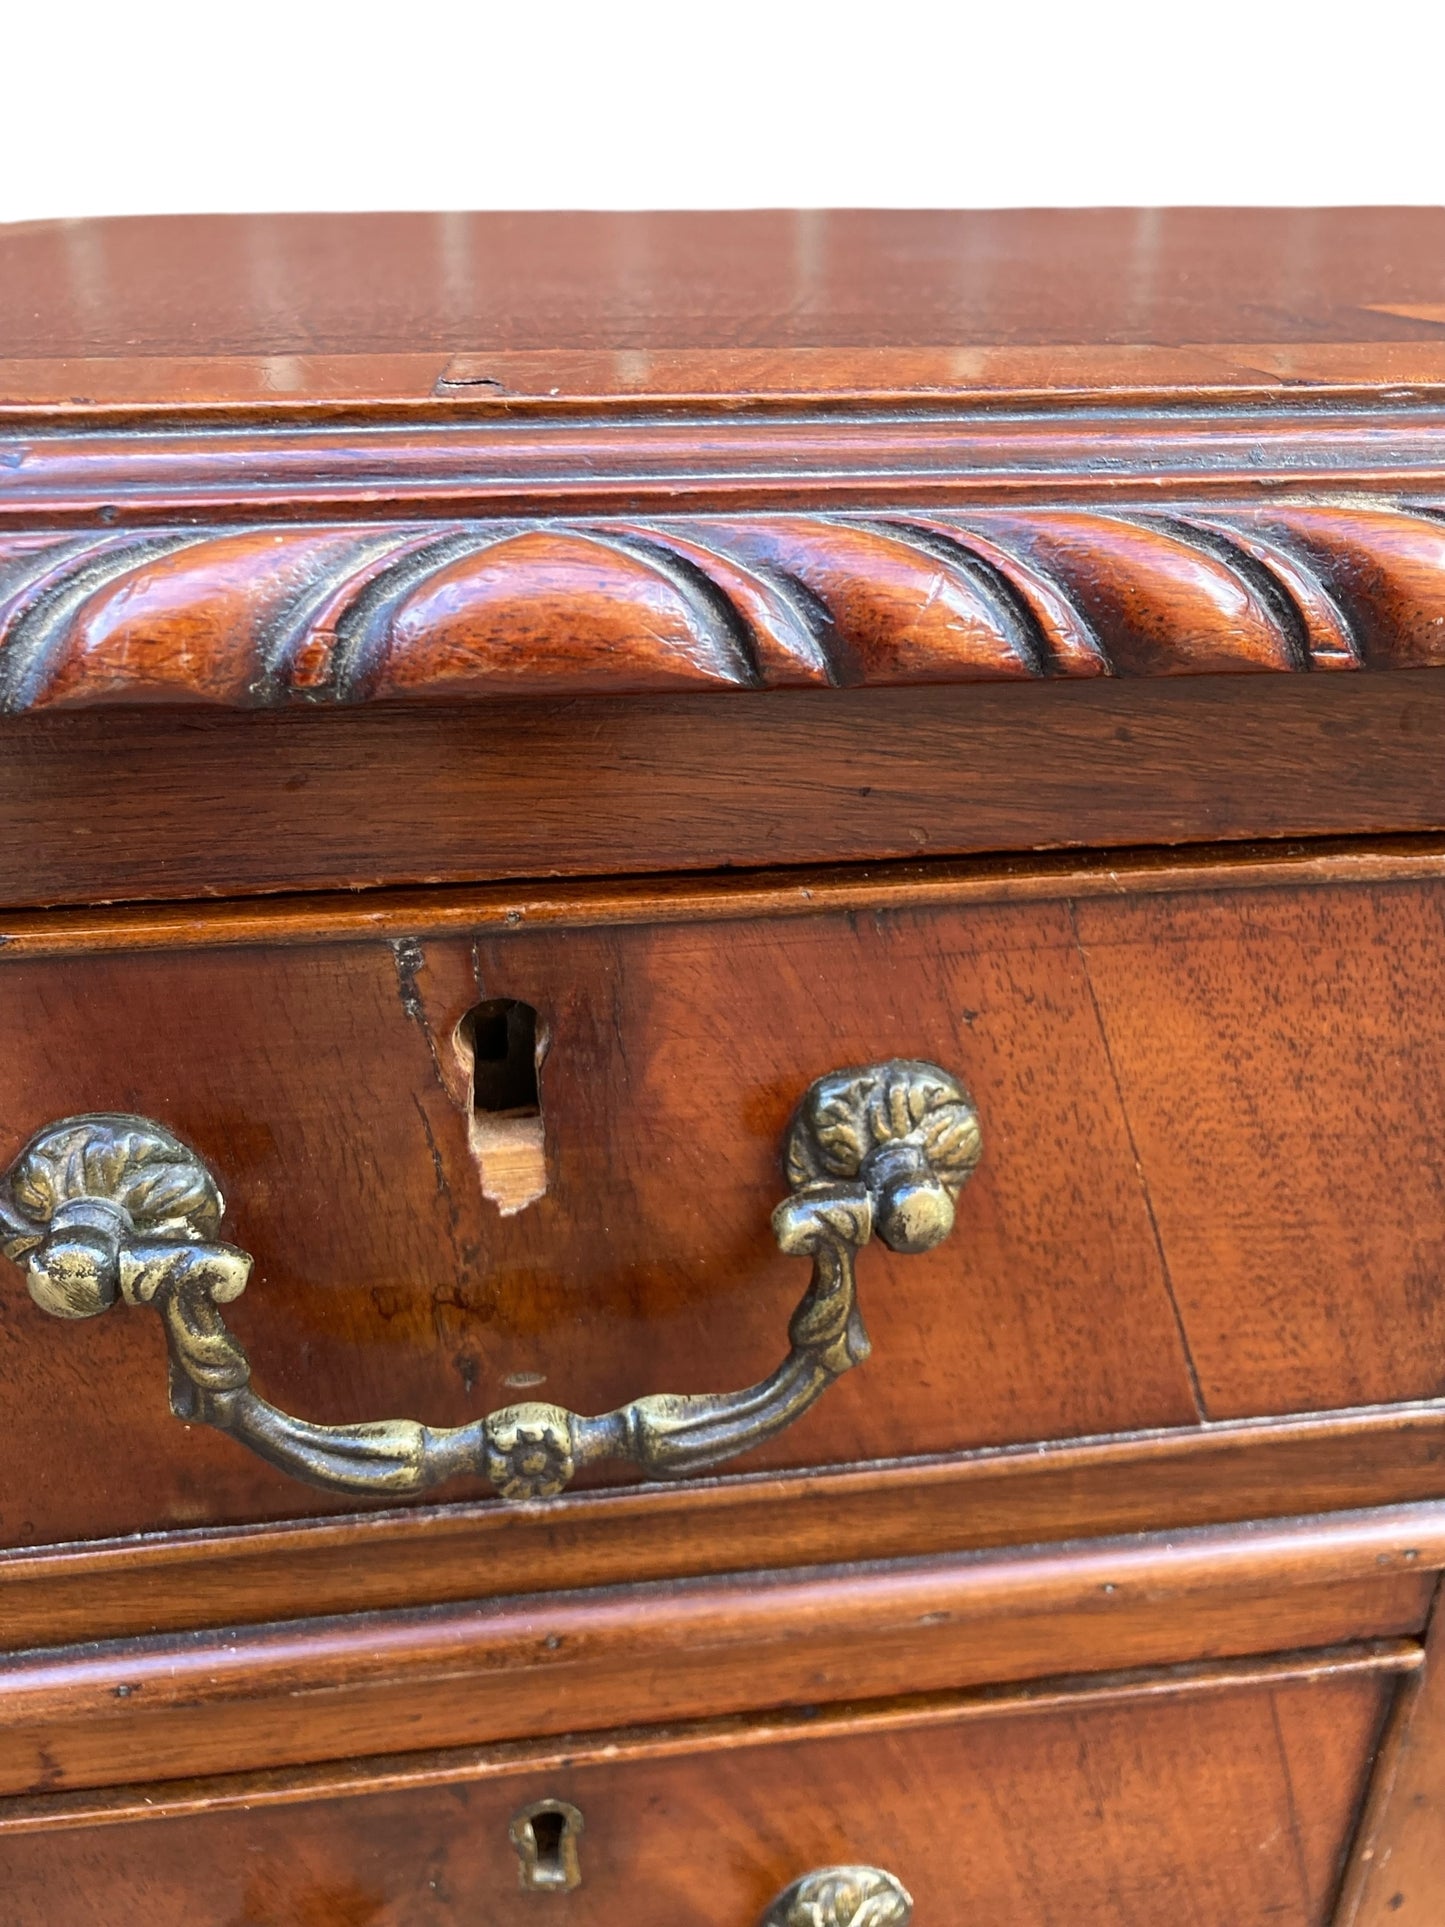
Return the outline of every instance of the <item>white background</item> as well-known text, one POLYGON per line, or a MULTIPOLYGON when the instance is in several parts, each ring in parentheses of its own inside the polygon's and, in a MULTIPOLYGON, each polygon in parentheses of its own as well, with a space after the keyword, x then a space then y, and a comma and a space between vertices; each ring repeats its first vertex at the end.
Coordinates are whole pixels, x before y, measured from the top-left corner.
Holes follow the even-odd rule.
POLYGON ((589 0, 384 0, 229 0, 62 6, 58 0, 0 0, 0 220, 143 212, 369 208, 1445 202, 1444 6, 1288 0, 1075 0, 1075 4, 897 0, 802 5, 799 0, 589 0))

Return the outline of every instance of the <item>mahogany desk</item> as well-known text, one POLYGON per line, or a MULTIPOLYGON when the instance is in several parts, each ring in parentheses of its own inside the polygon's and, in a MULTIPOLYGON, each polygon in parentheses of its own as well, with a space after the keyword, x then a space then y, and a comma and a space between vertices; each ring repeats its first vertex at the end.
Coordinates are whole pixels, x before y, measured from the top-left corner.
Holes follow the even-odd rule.
POLYGON ((1445 1650, 1429 1629, 1445 1544, 1445 212, 1365 211, 314 217, 39 224, 0 231, 0 1237, 0 1914, 17 1927, 90 1920, 164 1927, 1057 1927, 1437 1927, 1445 1912, 1445 1650))

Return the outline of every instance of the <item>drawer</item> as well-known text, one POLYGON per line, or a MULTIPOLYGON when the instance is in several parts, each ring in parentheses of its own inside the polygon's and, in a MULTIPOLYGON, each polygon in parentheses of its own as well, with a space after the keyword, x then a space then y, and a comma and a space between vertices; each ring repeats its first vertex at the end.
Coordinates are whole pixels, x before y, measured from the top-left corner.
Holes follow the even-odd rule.
POLYGON ((13 1927, 48 1927, 58 1919, 144 1919, 158 1927, 424 1926, 473 1919, 498 1927, 553 1921, 591 1927, 902 1927, 908 1912, 876 1874, 877 1912, 773 1905, 800 1877, 841 1864, 879 1869, 911 1894, 917 1927, 983 1919, 1003 1927, 1118 1927, 1119 1921, 1191 1921, 1209 1927, 1311 1927, 1328 1921, 1382 1726, 1418 1648, 1345 1648, 1336 1653, 933 1700, 605 1736, 595 1741, 356 1762, 307 1775, 270 1774, 38 1805, 0 1804, 0 1874, 13 1927))
MULTIPOLYGON (((474 1594, 433 1605, 365 1613, 368 1542, 354 1539, 335 1594, 293 1570, 275 1622, 265 1623, 245 1591, 211 1594, 212 1615, 230 1609, 230 1624, 102 1639, 109 1618, 103 1592, 84 1631, 61 1638, 65 1602, 0 1663, 0 1795, 65 1794, 86 1788, 323 1763, 355 1756, 477 1745, 746 1714, 961 1689, 1368 1644, 1409 1651, 1426 1625, 1445 1556, 1445 1519, 1439 1504, 908 1560, 877 1559, 700 1577, 477 1596, 497 1575, 474 1563, 474 1594)), ((542 1535, 511 1517, 526 1558, 542 1535)), ((151 1574, 155 1594, 175 1577, 151 1574)), ((152 1617, 173 1611, 163 1594, 152 1617)))
MULTIPOLYGON (((983 1144, 946 1241, 920 1254, 869 1244, 856 1268, 873 1355, 725 1471, 778 1473, 1147 1432, 1207 1442, 1219 1423, 1436 1399, 1445 1386, 1445 1206, 1436 1147, 1445 1106, 1445 1003, 1439 993, 1445 874, 1437 857, 1383 862, 1370 882, 1344 857, 1331 861, 952 872, 797 882, 423 898, 363 908, 291 906, 12 919, 0 957, 0 1150, 7 1162, 44 1126, 75 1113, 132 1112, 178 1134, 216 1175, 228 1203, 222 1234, 255 1258, 245 1293, 222 1308, 269 1400, 326 1428, 410 1415, 434 1427, 472 1426, 496 1407, 547 1400, 592 1415, 649 1394, 733 1392, 777 1367, 808 1270, 779 1251, 769 1218, 786 1189, 780 1156, 799 1097, 827 1072, 889 1060, 932 1060, 967 1089, 983 1144)), ((368 1494, 316 1490, 211 1429, 182 1431, 167 1411, 163 1346, 150 1314, 123 1307, 90 1322, 46 1319, 6 1272, 0 1441, 8 1468, 0 1536, 11 1547, 364 1508, 368 1494)), ((577 1488, 634 1478, 625 1455, 577 1473, 577 1488)), ((1286 1481, 1247 1510, 1300 1510, 1286 1481)), ((458 1475, 444 1497, 483 1498, 485 1481, 458 1475)))

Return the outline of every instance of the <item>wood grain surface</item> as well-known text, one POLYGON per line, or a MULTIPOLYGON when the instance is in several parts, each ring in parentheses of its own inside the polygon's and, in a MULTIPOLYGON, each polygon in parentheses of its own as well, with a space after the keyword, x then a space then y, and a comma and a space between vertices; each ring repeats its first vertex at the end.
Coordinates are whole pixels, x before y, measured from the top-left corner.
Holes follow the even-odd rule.
POLYGON ((1089 1694, 1010 1695, 998 1701, 780 1728, 578 1745, 548 1762, 484 1762, 449 1783, 397 1776, 388 1792, 214 1811, 87 1832, 0 1833, 0 1874, 15 1927, 90 1916, 97 1907, 174 1927, 337 1927, 437 1927, 474 1916, 504 1927, 548 1913, 578 1923, 672 1927, 680 1918, 723 1927, 752 1927, 776 1892, 810 1867, 860 1859, 894 1870, 913 1892, 923 1919, 1055 1920, 1103 1927, 1164 1917, 1216 1927, 1324 1927, 1393 1681, 1369 1657, 1342 1653, 1329 1661, 1139 1680, 1089 1694), (513 1814, 536 1799, 566 1799, 582 1811, 581 1886, 569 1895, 522 1894, 506 1831, 513 1814))
POLYGON ((1438 1181, 1445 805, 1445 298, 1438 210, 1162 214, 367 217, 61 224, 0 231, 0 919, 0 1160, 67 1111, 136 1110, 178 1130, 216 1167, 256 1275, 232 1315, 266 1395, 322 1422, 410 1413, 445 1425, 537 1393, 592 1412, 649 1391, 740 1387, 777 1363, 802 1279, 767 1230, 788 1114, 820 1073, 893 1055, 935 1058, 970 1087, 985 1146, 950 1245, 905 1262, 871 1249, 859 1269, 874 1357, 734 1476, 663 1491, 613 1482, 516 1512, 477 1499, 378 1513, 302 1487, 166 1410, 161 1334, 138 1310, 64 1327, 0 1289, 0 1915, 261 1927, 427 1927, 466 1918, 743 1927, 809 1866, 871 1858, 903 1875, 925 1919, 1253 1927, 1434 1919, 1439 1684, 1420 1644, 1445 1562, 1445 1196, 1438 1181), (501 998, 538 1013, 542 1196, 503 1219, 477 1167, 466 1013, 501 998), (568 1896, 522 1895, 507 1822, 544 1796, 584 1810, 583 1885, 568 1896))
POLYGON ((1445 831, 1445 675, 1424 669, 1385 676, 1219 677, 910 689, 772 691, 729 703, 704 695, 548 703, 517 698, 501 708, 214 714, 201 711, 85 712, 0 720, 0 905, 103 903, 136 898, 207 899, 252 892, 746 867, 1311 835, 1366 836, 1445 831))
MULTIPOLYGON (((611 1762, 663 1759, 829 1738, 857 1737, 1072 1708, 1228 1692, 1239 1687, 1324 1680, 1343 1672, 1389 1678, 1395 1683, 1387 1725, 1380 1739, 1361 1827, 1367 1828, 1393 1738, 1405 1721, 1424 1670, 1425 1647, 1419 1638, 1396 1637, 1255 1658, 1203 1660, 1161 1668, 1136 1668, 926 1694, 815 1705, 611 1730, 600 1736, 561 1736, 316 1762, 307 1765, 0 1798, 0 1837, 111 1826, 163 1819, 472 1784, 507 1777, 522 1769, 550 1774, 602 1750, 611 1762)), ((1363 1856, 1352 1854, 1351 1871, 1363 1856)))
POLYGON ((1367 889, 1306 897, 1268 894, 1226 904, 1202 899, 1157 901, 1141 914, 1126 903, 1078 906, 1077 924, 1149 1193, 1154 1221, 1210 1417, 1315 1406, 1325 1345, 1340 1404, 1372 1402, 1408 1382, 1437 1391, 1445 1327, 1435 1288, 1445 1207, 1431 1144, 1445 1100, 1445 1034, 1421 985, 1439 951, 1442 897, 1367 889))
POLYGON ((1441 1822, 1445 1796, 1445 1620, 1437 1600, 1426 1645, 1425 1667, 1401 1686, 1381 1746, 1359 1832, 1333 1927, 1420 1927, 1439 1919, 1445 1903, 1445 1852, 1442 1848, 1441 1822))
POLYGON ((0 1793, 27 1793, 198 1775, 605 1728, 619 1718, 646 1723, 1305 1648, 1414 1635, 1423 1627, 1445 1552, 1439 1506, 1066 1546, 511 1598, 397 1614, 354 1614, 254 1628, 36 1650, 9 1660, 0 1671, 0 1793))
MULTIPOLYGON (((0 1152, 59 1116, 92 1109, 132 1109, 175 1128, 215 1165, 257 1274, 231 1314, 268 1396, 323 1422, 406 1415, 460 1424, 524 1387, 588 1412, 652 1391, 722 1390, 752 1382, 776 1363, 802 1279, 774 1249, 767 1218, 780 1193, 777 1152, 796 1098, 824 1070, 896 1055, 932 1058, 964 1078, 983 1117, 984 1164, 963 1195, 955 1238, 924 1260, 868 1251, 859 1272, 876 1354, 742 1471, 833 1464, 1438 1397, 1445 1388, 1445 1328, 1431 1287, 1445 1238, 1432 1146, 1445 1099, 1445 1030, 1431 1015, 1444 898, 1433 881, 1216 891, 1200 886, 1175 896, 960 904, 766 919, 446 935, 252 947, 0 960, 0 1152), (519 997, 541 1013, 546 1196, 510 1218, 486 1201, 468 1143, 467 1074, 452 1039, 469 1007, 492 997, 519 997)), ((0 1511, 10 1545, 339 1510, 218 1436, 182 1430, 166 1410, 160 1334, 135 1311, 60 1326, 30 1305, 16 1276, 4 1300, 4 1451, 17 1473, 0 1511)))
POLYGON ((1241 502, 1106 514, 1076 506, 862 517, 785 515, 561 524, 455 522, 149 529, 134 533, 0 535, 0 705, 6 712, 155 702, 237 708, 374 701, 467 700, 551 692, 577 695, 1083 678, 1438 667, 1445 662, 1445 527, 1429 501, 1412 510, 1390 503, 1258 507, 1241 502))
POLYGON ((723 922, 960 907, 970 903, 1071 902, 1082 899, 1360 884, 1381 885, 1445 880, 1445 838, 1419 835, 1369 839, 1316 838, 1158 849, 1114 850, 758 870, 550 880, 351 893, 276 894, 217 902, 79 906, 7 911, 0 920, 0 943, 8 958, 76 955, 97 948, 110 952, 225 949, 251 945, 350 943, 364 937, 415 939, 505 931, 723 922))
POLYGON ((524 1528, 518 1514, 489 1500, 267 1526, 201 1529, 15 1552, 0 1557, 0 1648, 11 1650, 84 1639, 459 1601, 516 1593, 783 1568, 797 1563, 904 1557, 1246 1521, 1288 1509, 1305 1515, 1433 1500, 1445 1481, 1445 1406, 1437 1404, 1260 1424, 1221 1424, 1108 1440, 789 1474, 753 1475, 562 1496, 524 1528))
MULTIPOLYGON (((725 1390, 755 1382, 780 1361, 806 1269, 778 1255, 768 1216, 783 1192, 779 1152, 794 1105, 816 1075, 893 1055, 932 1057, 966 1078, 985 1118, 986 1162, 952 1243, 922 1261, 869 1250, 859 1272, 876 1358, 750 1466, 794 1466, 1191 1422, 1199 1416, 1098 1022, 1065 912, 1041 906, 949 920, 844 918, 448 939, 5 963, 0 1024, 0 1155, 51 1119, 88 1109, 131 1109, 175 1128, 213 1163, 231 1204, 230 1233, 257 1257, 257 1273, 228 1318, 255 1360, 259 1390, 304 1416, 336 1421, 404 1415, 457 1424, 524 1394, 599 1412, 646 1392, 725 1390), (545 1198, 510 1218, 486 1201, 468 1145, 465 1071, 451 1040, 469 1007, 498 996, 535 1005, 549 1042, 540 1080, 549 1177, 545 1198)), ((183 1430, 167 1411, 161 1335, 148 1317, 122 1313, 74 1327, 44 1319, 9 1272, 6 1361, 14 1386, 0 1434, 30 1469, 0 1513, 7 1538, 40 1540, 340 1509, 336 1496, 310 1492, 223 1438, 183 1430), (121 1450, 128 1476, 73 1477, 76 1460, 104 1467, 121 1450), (62 1413, 67 1458, 47 1449, 62 1413)))
MULTIPOLYGON (((683 511, 822 510, 1071 502, 1139 509, 1169 501, 1311 502, 1343 493, 1412 501, 1445 487, 1441 401, 1400 392, 1353 399, 1256 394, 1246 409, 1193 396, 1186 407, 1140 411, 1105 395, 1077 394, 1018 408, 872 409, 816 397, 812 407, 750 412, 743 396, 721 424, 679 408, 619 417, 604 401, 558 414, 475 408, 460 384, 442 396, 439 419, 291 419, 273 407, 255 427, 151 419, 144 427, 57 420, 39 434, 0 399, 0 528, 98 530, 131 530, 181 523, 368 521, 427 517, 675 515, 683 511)), ((117 391, 155 371, 149 363, 91 360, 82 371, 117 391)), ((176 371, 188 381, 245 378, 245 363, 210 360, 176 371)), ((379 370, 378 357, 334 361, 333 374, 379 370)), ((23 382, 44 368, 0 363, 0 382, 23 382)), ((746 353, 714 362, 718 374, 729 368, 760 360, 746 353)))
POLYGON ((800 212, 628 214, 299 215, 33 223, 0 231, 0 397, 16 408, 81 413, 112 409, 240 408, 268 414, 361 405, 511 409, 634 397, 643 406, 692 397, 733 408, 748 396, 905 398, 1072 392, 1277 394, 1306 387, 1384 389, 1439 384, 1442 303, 1438 209, 800 212))

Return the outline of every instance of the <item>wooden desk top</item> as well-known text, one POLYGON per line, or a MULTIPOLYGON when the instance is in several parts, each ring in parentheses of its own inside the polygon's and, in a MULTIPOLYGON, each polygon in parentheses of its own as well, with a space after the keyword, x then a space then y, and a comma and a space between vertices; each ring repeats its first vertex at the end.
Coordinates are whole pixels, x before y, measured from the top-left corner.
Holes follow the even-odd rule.
POLYGON ((1435 389, 1445 384, 1445 209, 1332 209, 323 215, 145 218, 24 224, 0 230, 0 407, 29 414, 206 409, 274 413, 321 407, 470 413, 688 401, 729 406, 791 401, 1215 395, 1435 389))
POLYGON ((0 713, 144 705, 349 712, 364 704, 831 692, 1001 681, 1029 683, 1439 668, 1445 661, 1445 210, 1339 210, 310 216, 43 223, 0 231, 0 713))

